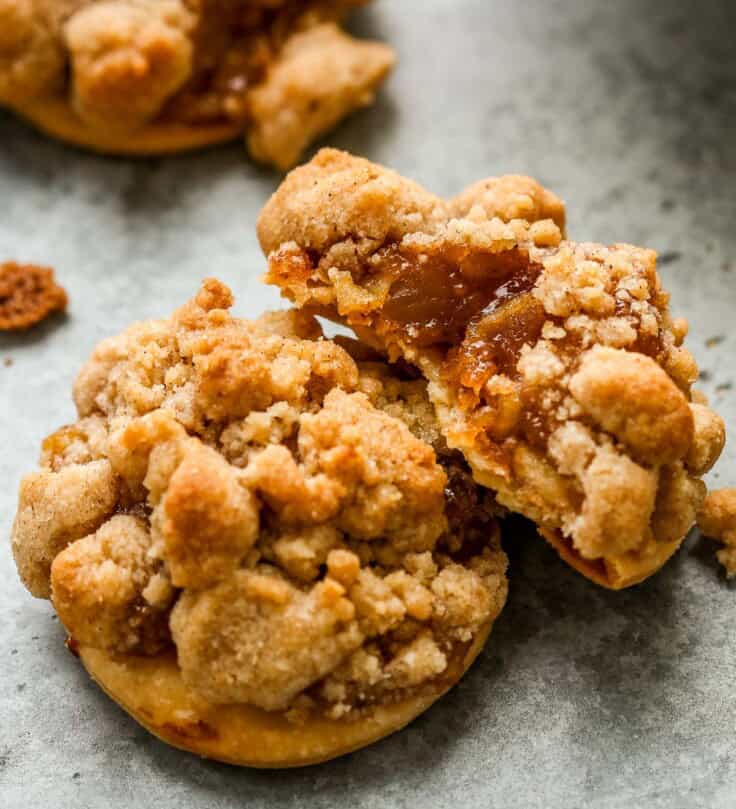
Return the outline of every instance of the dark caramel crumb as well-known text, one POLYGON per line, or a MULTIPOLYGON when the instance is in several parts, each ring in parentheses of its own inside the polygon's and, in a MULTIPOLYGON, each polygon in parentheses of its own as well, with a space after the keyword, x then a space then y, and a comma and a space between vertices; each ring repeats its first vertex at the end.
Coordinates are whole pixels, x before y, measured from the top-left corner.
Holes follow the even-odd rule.
MULTIPOLYGON (((8 331, 30 328, 41 321, 54 311, 65 311, 68 300, 65 290, 55 283, 53 270, 35 265, 24 265, 13 262, 6 262, 0 266, 0 330, 8 331)), ((5 366, 11 364, 6 359, 5 366)))
POLYGON ((79 645, 75 638, 69 635, 65 641, 66 648, 76 657, 79 657, 79 645))

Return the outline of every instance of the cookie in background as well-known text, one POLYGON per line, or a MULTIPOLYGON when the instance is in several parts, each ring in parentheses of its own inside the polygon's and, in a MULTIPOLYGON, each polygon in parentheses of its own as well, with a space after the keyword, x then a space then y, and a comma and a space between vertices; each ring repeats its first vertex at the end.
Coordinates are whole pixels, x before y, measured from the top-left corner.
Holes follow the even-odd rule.
POLYGON ((294 164, 307 146, 357 108, 372 104, 375 92, 394 65, 394 52, 385 44, 355 39, 340 27, 352 7, 364 4, 365 0, 171 0, 0 0, 0 101, 54 137, 98 152, 129 155, 168 154, 244 137, 253 158, 285 169, 294 164))

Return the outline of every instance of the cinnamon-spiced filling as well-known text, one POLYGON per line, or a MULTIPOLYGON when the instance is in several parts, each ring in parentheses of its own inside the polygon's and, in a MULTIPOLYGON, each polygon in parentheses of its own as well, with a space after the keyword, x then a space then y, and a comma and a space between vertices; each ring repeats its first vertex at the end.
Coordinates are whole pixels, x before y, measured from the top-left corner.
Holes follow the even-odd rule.
POLYGON ((390 245, 375 257, 371 264, 381 276, 394 277, 380 315, 381 331, 399 340, 404 346, 440 350, 445 358, 445 375, 455 380, 458 386, 478 392, 491 375, 502 373, 512 376, 523 344, 536 342, 544 321, 544 311, 531 292, 542 267, 529 259, 528 252, 518 248, 500 253, 449 250, 420 254, 390 245))
MULTIPOLYGON (((526 249, 518 247, 500 252, 455 247, 391 243, 372 254, 357 285, 364 290, 376 290, 365 306, 352 308, 342 317, 348 324, 372 328, 388 349, 430 351, 440 359, 440 376, 453 392, 457 404, 467 413, 466 425, 489 456, 495 456, 506 466, 507 458, 500 445, 508 439, 521 438, 541 450, 558 424, 553 410, 541 400, 545 392, 523 381, 517 367, 524 346, 533 346, 540 340, 545 322, 564 327, 564 319, 547 314, 533 290, 543 269, 540 249, 533 260, 526 249), (503 381, 503 395, 499 397, 498 382, 503 381)), ((289 250, 282 256, 272 256, 270 273, 282 277, 285 288, 311 287, 322 272, 317 255, 289 250)), ((665 350, 661 327, 651 334, 638 329, 633 350, 658 359, 665 350)), ((559 353, 577 355, 584 349, 581 333, 566 328, 565 336, 554 341, 559 353)), ((621 302, 613 315, 627 315, 630 304, 621 302)))
MULTIPOLYGON (((524 345, 534 345, 539 338, 547 315, 532 291, 543 266, 521 248, 498 252, 445 248, 438 250, 416 249, 391 243, 373 255, 369 262, 370 272, 387 291, 370 311, 347 315, 344 319, 351 325, 370 325, 389 348, 398 344, 404 348, 437 351, 442 358, 441 376, 453 389, 459 404, 467 411, 475 411, 469 421, 473 430, 499 441, 512 436, 521 427, 535 444, 547 433, 542 412, 535 407, 533 392, 522 392, 516 367, 524 345), (518 405, 513 414, 496 412, 494 395, 483 388, 492 376, 503 374, 515 388, 518 405), (521 413, 522 398, 528 412, 521 413)), ((293 283, 310 285, 316 271, 317 258, 304 251, 290 252, 282 258, 272 255, 270 272, 289 279, 293 283)), ((362 285, 370 288, 371 282, 363 278, 362 285)))

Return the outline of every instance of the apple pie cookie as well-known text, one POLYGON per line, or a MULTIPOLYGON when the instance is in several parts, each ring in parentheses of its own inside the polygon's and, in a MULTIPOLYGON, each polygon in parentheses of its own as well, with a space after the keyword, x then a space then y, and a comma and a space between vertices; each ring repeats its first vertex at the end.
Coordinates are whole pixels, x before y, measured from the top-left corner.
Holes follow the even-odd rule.
POLYGON ((506 565, 491 495, 475 484, 461 456, 446 448, 421 379, 404 378, 378 361, 356 360, 337 343, 323 339, 318 322, 301 312, 268 314, 253 322, 231 317, 232 295, 222 283, 208 279, 196 297, 167 320, 138 323, 119 336, 101 342, 79 374, 73 390, 79 421, 52 434, 42 443, 41 469, 22 480, 12 546, 21 579, 34 596, 50 598, 70 636, 69 644, 102 688, 154 734, 181 748, 237 764, 268 767, 295 766, 324 760, 363 746, 407 724, 460 678, 482 647, 507 595, 506 565))
POLYGON ((285 168, 295 163, 306 146, 353 110, 371 103, 375 92, 394 64, 392 49, 380 43, 356 40, 338 25, 349 10, 367 0, 74 0, 0 0, 0 101, 59 139, 106 153, 153 154, 177 152, 235 138, 244 133, 253 158, 285 168))
POLYGON ((334 150, 323 150, 309 164, 292 171, 262 211, 257 232, 269 262, 267 279, 301 309, 348 324, 363 341, 418 368, 428 381, 428 392, 448 446, 463 452, 478 482, 494 491, 501 504, 530 518, 563 558, 592 580, 615 589, 638 582, 657 570, 679 546, 691 527, 706 490, 700 478, 716 460, 724 444, 724 422, 690 390, 698 375, 697 363, 683 345, 687 322, 672 317, 657 273, 655 252, 625 244, 576 243, 564 239, 564 208, 559 199, 528 178, 495 178, 474 185, 454 199, 444 201, 388 169, 334 150))

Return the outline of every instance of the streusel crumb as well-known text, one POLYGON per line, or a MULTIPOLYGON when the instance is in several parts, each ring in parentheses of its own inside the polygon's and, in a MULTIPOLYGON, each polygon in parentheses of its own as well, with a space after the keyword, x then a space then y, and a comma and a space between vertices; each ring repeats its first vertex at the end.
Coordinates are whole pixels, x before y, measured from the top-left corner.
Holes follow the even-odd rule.
POLYGON ((554 195, 526 177, 493 178, 476 184, 453 200, 444 201, 394 172, 335 150, 323 150, 309 163, 290 174, 262 211, 257 231, 270 263, 267 278, 300 308, 349 324, 360 338, 395 360, 400 358, 419 368, 429 383, 428 392, 447 444, 464 452, 477 481, 495 490, 500 503, 531 518, 568 558, 574 553, 589 574, 617 586, 659 566, 689 531, 706 490, 700 478, 716 461, 724 444, 724 422, 690 393, 699 370, 683 343, 687 326, 671 317, 653 251, 622 244, 607 246, 563 240, 564 206, 554 195))
POLYGON ((317 320, 300 312, 271 313, 251 322, 231 317, 232 294, 220 281, 207 280, 196 297, 168 319, 137 323, 121 335, 102 341, 80 372, 73 390, 80 420, 52 434, 43 444, 40 469, 22 482, 12 546, 22 580, 34 595, 51 598, 65 627, 79 643, 115 654, 152 655, 174 645, 184 682, 212 704, 246 703, 299 718, 312 709, 331 717, 354 717, 373 704, 391 702, 441 686, 452 658, 489 626, 504 604, 506 559, 499 546, 494 502, 474 484, 462 459, 448 449, 437 428, 423 381, 402 376, 375 359, 355 361, 345 348, 323 338, 317 320))
POLYGON ((717 551, 717 558, 724 568, 729 579, 736 576, 736 489, 730 488, 725 488, 709 492, 703 503, 697 519, 699 529, 704 535, 717 540, 722 543, 723 547, 717 551))

